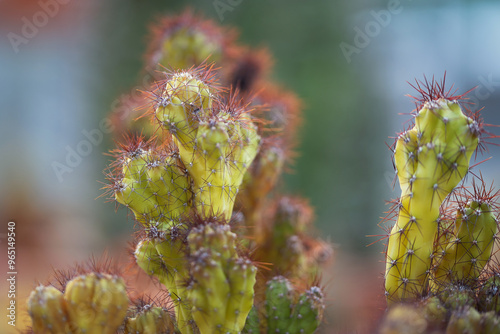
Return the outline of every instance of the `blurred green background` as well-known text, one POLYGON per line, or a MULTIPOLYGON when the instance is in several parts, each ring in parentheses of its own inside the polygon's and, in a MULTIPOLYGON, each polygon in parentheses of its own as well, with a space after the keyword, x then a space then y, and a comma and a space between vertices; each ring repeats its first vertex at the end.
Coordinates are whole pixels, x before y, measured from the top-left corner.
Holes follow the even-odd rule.
MULTIPOLYGON (((115 206, 99 196, 109 158, 103 154, 115 146, 109 134, 60 181, 53 169, 54 162, 64 163, 69 149, 75 149, 85 137, 82 132, 99 128, 99 123, 108 117, 119 96, 140 87, 148 26, 161 15, 178 13, 188 6, 218 23, 238 28, 241 42, 257 47, 267 46, 275 58, 273 78, 298 95, 304 102, 300 152, 292 173, 285 177, 284 191, 309 198, 316 211, 317 234, 335 245, 337 263, 332 266, 333 277, 349 270, 338 265, 362 266, 371 262, 375 268, 376 283, 381 285, 383 268, 382 243, 366 247, 378 238, 366 236, 383 233, 377 225, 386 208, 384 202, 399 195, 391 186, 394 175, 390 153, 385 143, 392 144, 392 136, 407 125, 408 115, 397 115, 411 112, 414 106, 407 94, 415 94, 406 81, 435 76, 440 79, 447 70, 447 80, 462 92, 478 85, 477 90, 471 94, 472 101, 485 108, 483 115, 487 123, 500 124, 500 39, 500 3, 493 1, 370 1, 220 0, 232 8, 219 16, 214 1, 107 0, 69 1, 15 53, 9 33, 21 33, 25 16, 29 21, 41 9, 40 2, 25 0, 14 2, 6 0, 0 3, 0 113, 0 205, 2 224, 9 219, 17 220, 28 250, 21 255, 32 259, 33 252, 39 253, 39 265, 49 266, 87 258, 89 254, 116 247, 133 232, 133 221, 124 208, 114 210, 115 206)), ((499 152, 492 146, 488 155, 478 158, 495 157, 480 167, 486 180, 498 179, 499 152)))

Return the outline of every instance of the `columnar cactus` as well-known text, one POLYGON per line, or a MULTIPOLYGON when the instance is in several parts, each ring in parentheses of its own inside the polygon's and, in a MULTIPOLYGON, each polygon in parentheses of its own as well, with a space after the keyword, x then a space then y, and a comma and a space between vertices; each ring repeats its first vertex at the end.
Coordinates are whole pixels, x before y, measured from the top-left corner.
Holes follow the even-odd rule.
MULTIPOLYGON (((460 103, 464 96, 452 96, 444 88, 444 79, 440 84, 433 80, 424 84, 416 83, 423 98, 417 99, 419 108, 415 116, 415 126, 397 137, 394 154, 395 166, 403 194, 394 207, 397 220, 389 236, 386 265, 386 292, 389 304, 389 312, 381 326, 381 333, 390 333, 392 326, 403 325, 408 333, 488 333, 496 331, 495 327, 499 322, 498 312, 497 273, 498 263, 493 256, 498 244, 498 222, 499 208, 497 202, 499 192, 487 188, 480 173, 473 173, 472 187, 462 184, 456 187, 469 171, 469 162, 473 153, 477 148, 484 149, 485 139, 497 137, 485 131, 478 113, 472 114, 461 108, 460 103), (411 314, 411 320, 421 320, 404 324, 404 319, 411 314)), ((388 220, 394 213, 389 211, 388 220)))
POLYGON ((445 96, 443 87, 425 96, 421 108, 415 115, 415 124, 413 128, 399 135, 394 152, 394 161, 402 193, 399 201, 397 222, 392 229, 387 246, 386 275, 386 293, 389 300, 399 300, 424 294, 431 269, 435 240, 438 230, 441 204, 467 173, 470 159, 478 144, 479 134, 478 125, 475 120, 465 115, 455 98, 445 96))

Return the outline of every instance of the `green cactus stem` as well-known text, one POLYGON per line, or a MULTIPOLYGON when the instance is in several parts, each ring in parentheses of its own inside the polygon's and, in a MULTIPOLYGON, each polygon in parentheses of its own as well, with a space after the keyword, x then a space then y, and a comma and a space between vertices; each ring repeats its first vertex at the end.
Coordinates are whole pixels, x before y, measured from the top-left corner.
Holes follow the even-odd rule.
POLYGON ((245 325, 242 331, 242 333, 247 334, 259 334, 261 333, 260 326, 260 321, 259 314, 257 308, 253 306, 247 317, 245 325))
POLYGON ((454 225, 454 229, 449 244, 445 245, 443 250, 438 253, 437 264, 434 271, 435 281, 431 286, 436 289, 444 285, 444 281, 449 282, 457 282, 470 281, 471 285, 477 281, 485 266, 490 259, 492 254, 495 237, 497 233, 497 221, 490 205, 476 201, 471 201, 464 206, 458 209, 454 225))
POLYGON ((226 52, 226 48, 230 46, 234 39, 235 33, 217 26, 209 20, 203 19, 201 16, 195 15, 192 11, 188 10, 181 15, 170 17, 165 17, 156 24, 152 26, 149 49, 146 55, 147 66, 151 68, 157 68, 161 66, 165 68, 184 69, 199 65, 208 59, 213 62, 218 62, 222 60, 226 52))
POLYGON ((113 334, 122 323, 126 315, 129 301, 126 291, 123 279, 104 274, 99 274, 91 273, 86 275, 76 277, 67 284, 64 295, 71 325, 78 329, 77 332, 92 334, 106 333, 113 334))
POLYGON ((171 226, 168 231, 162 233, 154 238, 144 238, 137 244, 134 255, 137 263, 148 275, 156 277, 167 289, 171 298, 174 303, 174 307, 178 328, 184 334, 192 333, 195 331, 185 281, 189 274, 189 267, 185 260, 186 254, 186 247, 184 243, 184 230, 182 225, 171 226))
POLYGON ((119 158, 117 164, 118 176, 113 177, 112 189, 116 200, 132 210, 137 220, 148 228, 151 220, 156 222, 160 230, 168 229, 172 222, 178 222, 182 216, 186 215, 190 209, 191 194, 190 189, 190 180, 186 170, 179 158, 178 152, 172 147, 156 148, 145 143, 139 138, 130 145, 124 145, 118 154, 119 158))
POLYGON ((129 301, 123 279, 107 274, 93 273, 77 276, 66 283, 64 294, 52 286, 45 287, 40 285, 31 293, 28 303, 29 313, 33 320, 33 328, 36 333, 63 333, 114 334, 122 324, 125 318, 129 301))
POLYGON ((267 333, 311 334, 315 332, 322 320, 324 308, 324 298, 321 289, 317 286, 313 286, 308 289, 299 295, 297 290, 291 284, 288 279, 282 276, 276 276, 267 282, 265 306, 266 324, 267 333))
POLYGON ((231 232, 228 224, 208 223, 192 229, 188 237, 188 241, 191 255, 191 274, 194 282, 188 287, 193 317, 201 333, 238 333, 242 331, 247 317, 252 307, 253 301, 256 269, 250 261, 238 255, 236 245, 236 235, 231 232))
POLYGON ((175 325, 175 321, 168 311, 161 307, 157 307, 150 305, 145 305, 132 317, 128 317, 125 322, 125 334, 173 334, 176 332, 175 325))
POLYGON ((415 126, 398 137, 395 149, 394 158, 401 191, 398 219, 389 236, 386 265, 385 284, 387 297, 389 301, 406 299, 425 294, 431 266, 434 244, 438 230, 441 204, 467 173, 470 159, 478 144, 477 122, 465 115, 457 102, 443 98, 427 100, 415 116, 415 126))
POLYGON ((173 135, 174 140, 179 149, 180 156, 193 180, 193 187, 195 207, 200 215, 207 217, 222 216, 226 221, 230 220, 236 196, 246 171, 252 162, 259 149, 260 138, 244 106, 233 98, 226 102, 216 92, 208 78, 213 76, 209 69, 201 68, 192 71, 175 73, 167 79, 161 89, 158 106, 155 111, 158 122, 173 135))

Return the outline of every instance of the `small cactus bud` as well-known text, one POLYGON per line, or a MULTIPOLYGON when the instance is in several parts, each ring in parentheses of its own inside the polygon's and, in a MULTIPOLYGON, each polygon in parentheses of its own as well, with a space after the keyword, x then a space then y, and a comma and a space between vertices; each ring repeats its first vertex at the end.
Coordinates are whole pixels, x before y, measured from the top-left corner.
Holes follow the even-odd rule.
POLYGON ((79 276, 71 280, 66 286, 64 297, 66 300, 68 314, 71 324, 77 331, 92 334, 106 333, 113 334, 122 323, 126 315, 129 300, 126 291, 123 279, 106 274, 102 274, 90 273, 90 274, 79 276))
POLYGON ((380 329, 380 334, 398 334, 402 333, 413 334, 422 334, 427 333, 427 321, 425 316, 420 309, 410 304, 395 304, 390 307, 384 319, 380 329))
POLYGON ((500 317, 493 311, 488 311, 490 312, 482 313, 481 316, 481 333, 494 334, 500 334, 500 317))
POLYGON ((447 310, 438 297, 434 296, 424 300, 419 307, 422 311, 428 323, 428 327, 432 328, 439 329, 443 328, 446 324, 447 320, 447 310))
POLYGON ((72 333, 70 329, 70 325, 65 301, 61 292, 52 286, 39 286, 31 292, 28 302, 28 311, 32 319, 32 328, 35 333, 48 334, 56 334, 63 333, 68 334, 72 333))
POLYGON ((437 286, 443 285, 444 281, 449 282, 453 282, 468 281, 472 283, 476 282, 490 258, 492 253, 495 237, 497 233, 497 224, 495 216, 490 205, 476 201, 470 201, 464 206, 458 208, 456 218, 454 223, 455 229, 451 236, 446 237, 451 240, 444 248, 444 252, 438 252, 438 263, 434 271, 437 286))
POLYGON ((322 321, 324 309, 324 299, 322 289, 316 286, 313 286, 300 295, 297 303, 295 306, 291 315, 291 321, 289 327, 289 333, 314 333, 322 321))
POLYGON ((138 333, 145 334, 172 334, 176 333, 174 320, 170 313, 163 308, 149 305, 144 305, 141 309, 133 318, 131 317, 127 318, 125 324, 125 334, 134 334, 138 333))
POLYGON ((448 325, 446 329, 446 334, 481 334, 481 315, 477 310, 472 307, 465 307, 452 312, 448 325))
POLYGON ((476 296, 474 291, 471 287, 467 285, 457 284, 449 284, 441 293, 440 298, 447 309, 452 310, 456 310, 468 306, 474 306, 476 303, 476 296))
POLYGON ((146 55, 147 66, 151 68, 156 68, 158 64, 167 68, 188 68, 199 65, 210 57, 210 61, 218 62, 222 60, 225 54, 225 48, 233 41, 235 34, 230 31, 225 30, 215 25, 212 21, 206 20, 199 16, 193 14, 192 11, 187 10, 181 15, 173 17, 166 17, 162 19, 157 24, 152 26, 149 49, 146 55))

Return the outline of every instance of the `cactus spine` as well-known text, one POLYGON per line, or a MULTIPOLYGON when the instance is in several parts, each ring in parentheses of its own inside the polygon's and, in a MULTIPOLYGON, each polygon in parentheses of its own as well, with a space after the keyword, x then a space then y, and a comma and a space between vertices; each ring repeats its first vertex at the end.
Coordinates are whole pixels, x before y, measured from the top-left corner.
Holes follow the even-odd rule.
POLYGON ((394 156, 395 163, 401 190, 398 219, 390 234, 387 251, 386 272, 386 293, 389 300, 400 300, 424 294, 431 266, 435 238, 437 234, 440 215, 440 208, 443 201, 458 184, 468 171, 470 158, 478 144, 478 136, 475 121, 464 115, 458 103, 443 98, 427 101, 415 116, 415 126, 410 130, 400 135, 397 141, 394 156))

